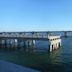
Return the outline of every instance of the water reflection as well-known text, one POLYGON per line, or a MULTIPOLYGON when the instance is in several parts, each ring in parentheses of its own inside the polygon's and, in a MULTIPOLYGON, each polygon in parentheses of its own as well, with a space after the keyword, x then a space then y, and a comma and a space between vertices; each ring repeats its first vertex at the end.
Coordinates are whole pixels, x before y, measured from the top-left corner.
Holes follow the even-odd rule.
MULTIPOLYGON (((28 52, 26 53, 24 52, 27 48, 24 44, 23 46, 21 41, 22 48, 21 46, 19 47, 18 45, 16 48, 13 46, 7 45, 9 46, 4 45, 6 46, 2 45, 2 47, 0 44, 0 59, 10 61, 14 63, 29 67, 40 70, 42 72, 72 72, 72 38, 63 38, 62 41, 62 47, 50 53, 49 54, 47 50, 48 46, 46 41, 46 43, 44 42, 37 42, 36 46, 37 45, 40 44, 39 45, 39 46, 43 45, 45 47, 42 47, 42 49, 46 48, 44 52, 40 51, 42 52, 38 51, 40 52, 32 52, 34 53, 30 52, 32 53, 28 52)), ((37 46, 38 48, 39 50, 39 47, 37 46)), ((40 48, 41 49, 41 47, 40 48)))

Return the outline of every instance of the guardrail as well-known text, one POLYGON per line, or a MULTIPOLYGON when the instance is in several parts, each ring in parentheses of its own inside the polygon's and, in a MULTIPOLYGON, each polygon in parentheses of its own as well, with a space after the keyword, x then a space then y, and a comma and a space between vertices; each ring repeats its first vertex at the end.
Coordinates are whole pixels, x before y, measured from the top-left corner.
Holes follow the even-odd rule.
POLYGON ((48 36, 42 35, 0 35, 0 37, 18 37, 29 38, 48 38, 48 36))

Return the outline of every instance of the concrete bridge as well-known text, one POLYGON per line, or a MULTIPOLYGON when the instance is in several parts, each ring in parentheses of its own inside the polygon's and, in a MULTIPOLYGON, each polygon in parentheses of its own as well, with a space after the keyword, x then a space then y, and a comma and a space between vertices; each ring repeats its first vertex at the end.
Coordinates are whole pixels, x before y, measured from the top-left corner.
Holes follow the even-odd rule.
POLYGON ((0 36, 13 36, 17 37, 20 36, 18 37, 23 36, 27 36, 25 37, 30 36, 37 36, 35 37, 39 36, 38 37, 42 36, 46 37, 44 36, 53 35, 59 35, 63 37, 65 37, 72 36, 72 31, 36 31, 32 32, 0 32, 0 36))
POLYGON ((50 31, 49 34, 58 35, 60 35, 62 37, 72 37, 72 31, 50 31))
POLYGON ((14 47, 12 45, 16 46, 17 48, 17 43, 18 43, 18 47, 20 47, 20 44, 18 42, 24 41, 22 42, 24 42, 24 46, 25 48, 25 44, 30 51, 29 47, 30 49, 31 47, 33 51, 36 40, 48 41, 48 47, 50 48, 48 48, 50 52, 54 50, 54 48, 55 50, 57 46, 61 46, 61 37, 65 37, 72 36, 72 31, 41 31, 39 32, 0 32, 0 46, 3 46, 4 44, 7 45, 7 40, 9 45, 10 43, 10 46, 14 47), (53 36, 54 36, 54 37, 53 38, 53 36), (53 39, 50 39, 51 38, 53 39))
MULTIPOLYGON (((17 42, 22 41, 20 40, 24 41, 24 44, 26 44, 28 49, 30 50, 31 47, 33 49, 31 49, 33 52, 34 48, 36 39, 37 40, 49 41, 48 42, 48 48, 49 46, 48 51, 51 52, 56 49, 60 47, 61 45, 61 40, 60 36, 50 35, 49 36, 49 32, 46 32, 44 35, 44 32, 39 33, 41 32, 4 32, 0 33, 0 45, 6 44, 5 45, 7 44, 7 40, 9 40, 9 44, 13 45, 12 44, 12 38, 14 41, 13 42, 15 47, 17 43, 17 42)), ((18 44, 18 46, 19 46, 19 45, 18 44)))

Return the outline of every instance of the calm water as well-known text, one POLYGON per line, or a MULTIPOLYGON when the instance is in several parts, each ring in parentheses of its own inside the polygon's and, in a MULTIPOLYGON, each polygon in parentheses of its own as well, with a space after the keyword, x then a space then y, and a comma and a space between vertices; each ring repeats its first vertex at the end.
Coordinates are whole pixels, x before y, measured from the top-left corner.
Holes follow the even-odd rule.
MULTIPOLYGON (((55 51, 49 54, 49 53, 46 52, 48 51, 40 53, 38 53, 40 52, 36 53, 28 54, 30 53, 25 53, 22 51, 23 52, 19 51, 10 51, 6 50, 6 51, 1 50, 0 53, 0 59, 2 60, 6 60, 20 65, 30 67, 41 71, 42 72, 72 72, 72 38, 70 37, 66 38, 62 38, 62 47, 55 51)), ((41 48, 47 48, 47 42, 39 42, 35 43, 39 46, 36 47, 41 48)))

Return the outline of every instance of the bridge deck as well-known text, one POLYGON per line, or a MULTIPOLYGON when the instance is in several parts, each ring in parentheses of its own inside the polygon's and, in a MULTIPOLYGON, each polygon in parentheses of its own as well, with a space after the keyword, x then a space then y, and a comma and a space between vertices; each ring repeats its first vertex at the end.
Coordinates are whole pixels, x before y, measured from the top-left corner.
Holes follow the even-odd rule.
POLYGON ((0 39, 17 39, 30 40, 47 40, 56 39, 60 39, 60 36, 0 36, 0 39))

